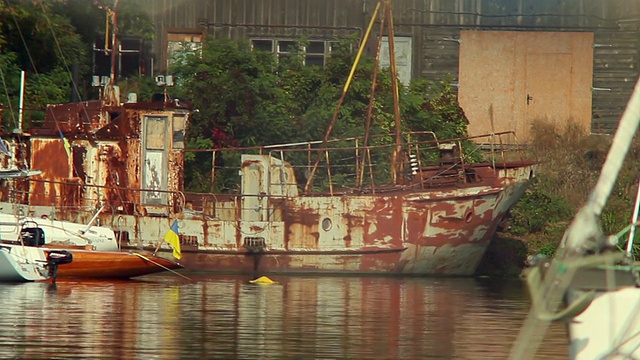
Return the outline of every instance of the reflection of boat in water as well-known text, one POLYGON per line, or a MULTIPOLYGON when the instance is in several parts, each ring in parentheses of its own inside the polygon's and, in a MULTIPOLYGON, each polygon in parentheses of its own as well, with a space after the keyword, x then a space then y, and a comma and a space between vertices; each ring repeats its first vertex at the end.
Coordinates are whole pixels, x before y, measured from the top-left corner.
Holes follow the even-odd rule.
MULTIPOLYGON (((212 185, 224 180, 225 190, 208 193, 184 193, 185 133, 192 112, 188 102, 163 96, 158 101, 122 103, 113 76, 101 92, 105 96, 101 100, 48 106, 43 124, 20 136, 6 132, 3 137, 16 159, 42 171, 42 175, 24 180, 4 190, 4 201, 15 197, 17 205, 5 205, 5 211, 12 212, 17 208, 34 215, 49 214, 54 218, 85 223, 91 219, 93 210, 104 205, 106 210, 96 215, 99 222, 114 229, 122 248, 155 250, 172 221, 179 219, 183 266, 189 269, 223 271, 368 273, 470 275, 474 273, 490 241, 511 207, 521 196, 534 171, 533 161, 507 160, 505 143, 513 143, 513 133, 507 132, 467 139, 439 139, 431 132, 402 132, 397 98, 395 102, 396 132, 391 134, 368 134, 363 127, 361 136, 344 139, 330 139, 330 125, 323 140, 294 144, 237 149, 207 149, 212 158, 212 185), (490 144, 492 151, 483 163, 469 163, 464 150, 474 141, 490 144)), ((171 249, 165 244, 159 250, 167 256, 171 249)), ((391 70, 393 87, 397 86, 396 72, 391 70)))
POLYGON ((640 181, 638 186, 632 221, 628 227, 615 236, 605 236, 600 226, 602 212, 615 183, 640 122, 640 78, 619 125, 597 183, 587 202, 579 211, 566 231, 554 259, 534 259, 535 266, 530 271, 527 277, 531 290, 532 304, 530 313, 513 348, 511 359, 518 360, 531 358, 538 348, 549 321, 557 320, 567 322, 570 344, 570 359, 635 359, 640 357, 640 268, 634 258, 635 227, 639 225, 638 220, 640 201, 640 181))
MULTIPOLYGON (((5 322, 0 321, 0 331, 5 335, 0 341, 0 358, 42 359, 47 358, 134 358, 191 359, 200 357, 210 359, 420 359, 432 357, 442 359, 482 359, 501 358, 509 349, 509 340, 514 337, 527 306, 526 290, 518 281, 507 284, 471 279, 445 278, 271 276, 278 284, 266 286, 249 284, 250 277, 221 275, 193 274, 192 282, 178 282, 171 276, 148 277, 144 280, 112 281, 60 280, 54 292, 42 286, 0 286, 0 297, 13 300, 3 308, 11 317, 5 322), (64 325, 52 332, 51 326, 64 319, 64 325)), ((549 346, 563 345, 564 328, 558 327, 558 341, 549 346)))

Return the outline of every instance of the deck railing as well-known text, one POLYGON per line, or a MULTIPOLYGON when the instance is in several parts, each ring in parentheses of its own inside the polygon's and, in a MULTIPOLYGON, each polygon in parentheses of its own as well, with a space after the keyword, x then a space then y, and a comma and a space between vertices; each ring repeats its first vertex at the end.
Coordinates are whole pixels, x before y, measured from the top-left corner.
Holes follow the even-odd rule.
POLYGON ((474 137, 440 141, 432 132, 414 132, 405 134, 402 155, 394 165, 392 161, 395 145, 390 143, 392 136, 373 135, 366 147, 360 138, 298 143, 248 148, 189 150, 205 157, 209 154, 211 191, 206 193, 185 192, 178 190, 145 189, 126 187, 83 184, 77 182, 44 180, 36 178, 26 179, 30 186, 16 186, 9 195, 10 201, 51 206, 58 212, 68 213, 92 213, 104 205, 106 214, 168 216, 185 211, 192 211, 211 218, 233 219, 247 206, 267 199, 285 197, 292 192, 280 191, 278 195, 267 191, 254 194, 242 193, 242 177, 238 172, 243 168, 242 154, 268 155, 280 161, 269 162, 269 172, 263 179, 268 187, 295 188, 297 193, 309 195, 373 194, 400 189, 436 187, 455 182, 465 182, 474 180, 464 175, 474 163, 480 161, 494 168, 502 166, 509 160, 523 160, 522 148, 513 146, 514 132, 506 132, 474 137), (164 200, 149 204, 142 201, 149 192, 164 200), (304 187, 317 161, 318 166, 311 182, 311 187, 306 193, 304 187), (51 189, 46 193, 30 192, 30 188, 51 189), (293 176, 283 176, 285 169, 293 172, 293 176), (397 172, 394 183, 393 171, 397 172))

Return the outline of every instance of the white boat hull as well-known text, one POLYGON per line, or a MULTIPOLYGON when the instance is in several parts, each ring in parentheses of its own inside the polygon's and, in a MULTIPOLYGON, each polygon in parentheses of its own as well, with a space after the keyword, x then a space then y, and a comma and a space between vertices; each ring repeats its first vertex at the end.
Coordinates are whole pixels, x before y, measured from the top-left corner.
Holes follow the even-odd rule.
MULTIPOLYGON (((576 317, 569 323, 570 346, 570 358, 576 360, 609 359, 640 359, 640 288, 634 287, 625 287, 617 290, 600 291, 586 310, 576 317)), ((570 297, 576 296, 578 292, 571 292, 570 297)))
POLYGON ((54 220, 47 217, 34 217, 13 215, 19 209, 14 209, 12 205, 4 205, 1 211, 5 211, 9 208, 9 213, 0 212, 0 238, 3 240, 18 241, 23 228, 31 226, 36 226, 42 230, 47 244, 69 245, 80 246, 91 246, 94 250, 109 251, 116 251, 119 249, 115 238, 115 234, 113 230, 109 228, 97 226, 88 226, 84 224, 67 221, 54 220))
POLYGON ((24 282, 49 280, 47 265, 47 256, 42 250, 38 248, 2 244, 0 247, 0 282, 24 282))

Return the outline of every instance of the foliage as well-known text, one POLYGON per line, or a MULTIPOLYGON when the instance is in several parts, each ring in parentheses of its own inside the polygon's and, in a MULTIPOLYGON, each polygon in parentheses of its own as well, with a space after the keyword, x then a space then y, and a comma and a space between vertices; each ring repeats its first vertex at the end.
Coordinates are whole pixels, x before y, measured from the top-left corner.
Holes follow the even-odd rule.
POLYGON ((137 94, 138 101, 151 101, 154 95, 155 94, 162 93, 163 89, 159 86, 158 86, 153 78, 144 76, 137 76, 135 77, 125 78, 118 81, 118 85, 120 89, 120 94, 125 95, 132 92, 137 94))
MULTIPOLYGON (((530 253, 542 253, 551 257, 576 212, 586 201, 598 178, 611 142, 611 137, 598 135, 588 135, 578 127, 570 124, 562 131, 558 131, 553 125, 538 120, 533 126, 532 155, 540 161, 536 177, 527 192, 511 211, 511 226, 506 232, 524 238, 528 245, 530 253)), ((600 224, 605 235, 616 234, 630 223, 640 171, 640 142, 636 139, 629 151, 617 180, 602 213, 600 224)))
MULTIPOLYGON (((188 133, 189 138, 210 139, 215 148, 279 144, 323 139, 333 117, 355 59, 354 49, 357 45, 357 38, 347 38, 332 45, 332 53, 324 67, 305 66, 302 50, 307 41, 303 38, 290 49, 287 57, 276 58, 272 53, 253 51, 248 43, 222 39, 208 38, 200 54, 181 54, 171 71, 179 80, 174 94, 192 100, 198 111, 192 118, 188 133)), ((393 134, 395 126, 391 75, 388 69, 377 69, 373 58, 365 55, 361 58, 334 122, 330 138, 363 136, 372 90, 372 81, 375 70, 379 73, 374 88, 375 96, 372 103, 370 135, 393 134)), ((452 91, 450 78, 434 84, 422 80, 408 88, 401 88, 401 116, 412 130, 433 130, 443 137, 465 137, 467 121, 452 91)), ((391 141, 390 137, 377 137, 371 140, 371 144, 391 141)), ((342 158, 331 159, 335 163, 354 161, 347 154, 342 158)), ((333 177, 348 182, 349 174, 337 174, 333 177)), ((187 181, 189 190, 204 187, 187 181)), ((372 160, 380 162, 389 162, 389 156, 372 160)), ((187 171, 191 168, 188 162, 187 171)))
POLYGON ((447 75, 438 82, 431 82, 425 79, 419 79, 412 82, 404 99, 403 106, 403 113, 407 120, 406 123, 411 129, 416 130, 432 131, 438 134, 442 138, 459 138, 468 136, 467 130, 468 122, 463 110, 459 105, 457 101, 457 96, 453 93, 451 85, 453 81, 451 75, 447 75))
MULTIPOLYGON (((42 110, 47 104, 66 102, 71 98, 72 88, 71 72, 77 72, 80 79, 87 79, 92 64, 90 55, 96 32, 105 26, 105 11, 91 2, 83 0, 30 1, 22 0, 7 0, 0 3, 0 91, 3 100, 0 101, 8 110, 2 112, 3 126, 10 129, 16 126, 17 113, 20 96, 20 70, 25 70, 27 79, 24 99, 25 117, 25 127, 29 127, 32 121, 39 121, 44 115, 42 110)), ((135 1, 124 2, 119 12, 121 33, 135 34, 148 38, 153 32, 150 19, 135 6, 135 1)), ((75 89, 79 92, 80 98, 87 98, 82 84, 76 84, 75 89)))
POLYGON ((69 71, 72 66, 71 59, 81 67, 88 68, 88 59, 85 47, 68 19, 52 11, 53 2, 8 1, 0 4, 0 32, 3 36, 2 49, 3 57, 0 63, 3 81, 0 85, 1 94, 7 99, 2 102, 12 109, 3 113, 5 126, 15 127, 20 96, 20 70, 25 70, 27 75, 26 89, 24 98, 26 111, 26 126, 28 126, 31 118, 42 118, 43 113, 32 110, 42 108, 48 103, 68 100, 71 93, 71 78, 69 71))
POLYGON ((544 175, 539 175, 533 182, 530 188, 515 206, 511 209, 511 218, 509 231, 515 235, 520 235, 544 232, 551 225, 561 222, 566 223, 571 217, 574 211, 573 207, 562 198, 553 193, 549 193, 545 189, 548 185, 544 175))

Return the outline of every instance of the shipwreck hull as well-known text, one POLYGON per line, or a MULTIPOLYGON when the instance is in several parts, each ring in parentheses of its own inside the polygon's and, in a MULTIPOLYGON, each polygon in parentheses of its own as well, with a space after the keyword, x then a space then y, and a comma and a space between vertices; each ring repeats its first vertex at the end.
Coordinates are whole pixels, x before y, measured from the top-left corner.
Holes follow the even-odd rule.
MULTIPOLYGON (((522 195, 533 173, 534 164, 528 166, 506 167, 498 172, 495 183, 447 190, 399 191, 383 195, 355 195, 267 197, 255 208, 247 208, 247 194, 217 199, 215 216, 186 211, 172 216, 114 215, 104 212, 98 215, 98 223, 114 228, 120 248, 157 251, 160 256, 172 259, 172 249, 163 239, 173 220, 178 219, 182 256, 180 264, 189 270, 252 273, 325 273, 441 275, 464 276, 474 273, 498 227, 512 206, 522 195)), ((56 217, 89 223, 92 214, 39 206, 16 206, 33 217, 55 213, 56 217)), ((16 205, 2 204, 5 210, 16 205)))

